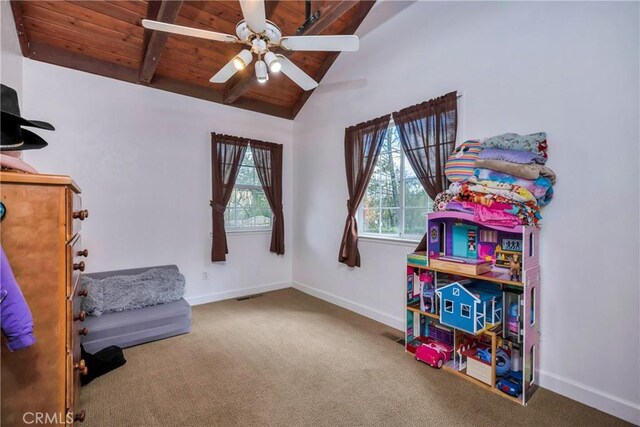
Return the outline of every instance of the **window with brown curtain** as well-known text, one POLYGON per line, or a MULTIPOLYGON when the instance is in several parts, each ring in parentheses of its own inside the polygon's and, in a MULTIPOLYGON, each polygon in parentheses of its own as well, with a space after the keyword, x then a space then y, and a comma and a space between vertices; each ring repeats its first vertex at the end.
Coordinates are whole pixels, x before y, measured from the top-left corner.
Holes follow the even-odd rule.
POLYGON ((284 231, 283 201, 282 203, 282 178, 283 146, 279 144, 270 143, 252 140, 250 145, 257 174, 273 214, 272 231, 270 251, 282 256, 285 252, 284 231))
POLYGON ((225 261, 228 250, 224 220, 225 210, 231 196, 244 154, 248 146, 249 140, 227 135, 211 133, 212 178, 212 199, 210 203, 212 210, 212 243, 211 258, 212 262, 225 261))
MULTIPOLYGON (((360 255, 357 247, 358 225, 354 215, 366 194, 368 201, 360 214, 366 222, 371 220, 371 224, 365 223, 365 227, 372 224, 381 230, 378 234, 390 234, 409 235, 407 229, 414 230, 422 235, 426 227, 426 215, 430 203, 420 194, 423 189, 431 200, 448 186, 444 171, 446 160, 455 147, 457 127, 457 95, 455 91, 445 95, 393 113, 393 121, 387 116, 348 128, 345 132, 345 153, 348 190, 349 188, 348 214, 339 254, 339 261, 350 266, 360 266, 360 255), (379 169, 375 188, 368 189, 382 146, 387 144, 383 165, 385 170, 389 169, 392 173, 388 176, 379 169), (399 197, 394 195, 395 204, 382 203, 386 188, 399 192, 399 197), (403 200, 411 188, 412 201, 403 200), (415 226, 419 221, 424 221, 425 228, 415 226), (411 226, 407 226, 407 214, 410 214, 411 226), (380 207, 371 204, 380 201, 380 207)), ((416 250, 426 250, 426 239, 425 235, 416 250)))
POLYGON ((390 115, 387 115, 346 129, 344 142, 347 183, 349 198, 347 202, 347 209, 348 213, 339 252, 339 261, 351 267, 360 266, 360 254, 358 248, 358 230, 356 216, 357 210, 365 193, 389 125, 390 115))
MULTIPOLYGON (((393 119, 397 128, 403 150, 407 159, 420 182, 431 199, 434 199, 436 195, 447 188, 447 181, 444 171, 446 160, 455 147, 457 128, 457 92, 451 92, 445 95, 401 110, 393 113, 393 119)), ((417 250, 426 250, 426 234, 416 249, 417 250)))
POLYGON ((213 262, 225 261, 228 251, 225 227, 225 223, 254 227, 256 218, 263 218, 273 225, 270 251, 280 255, 284 253, 284 221, 282 201, 282 145, 256 140, 212 133, 212 199, 211 203, 213 223, 212 232, 213 241, 211 258, 213 262), (224 213, 230 210, 228 206, 233 193, 236 199, 232 209, 233 219, 224 213), (239 172, 244 169, 243 174, 252 176, 242 176, 240 188, 236 188, 239 172), (258 191, 252 183, 259 180, 262 189, 258 191), (242 219, 238 219, 240 208, 243 212, 242 219), (263 216, 268 214, 273 217, 269 220, 263 216), (243 165, 243 161, 251 164, 243 165))

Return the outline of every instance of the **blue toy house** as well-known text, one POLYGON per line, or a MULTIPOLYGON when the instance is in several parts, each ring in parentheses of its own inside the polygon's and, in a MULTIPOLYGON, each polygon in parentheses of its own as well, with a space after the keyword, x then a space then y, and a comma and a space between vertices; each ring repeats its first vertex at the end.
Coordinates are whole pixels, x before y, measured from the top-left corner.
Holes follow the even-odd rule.
POLYGON ((496 286, 486 283, 474 283, 464 286, 458 281, 437 289, 437 293, 440 298, 440 322, 444 324, 466 332, 474 334, 502 322, 502 292, 496 286))

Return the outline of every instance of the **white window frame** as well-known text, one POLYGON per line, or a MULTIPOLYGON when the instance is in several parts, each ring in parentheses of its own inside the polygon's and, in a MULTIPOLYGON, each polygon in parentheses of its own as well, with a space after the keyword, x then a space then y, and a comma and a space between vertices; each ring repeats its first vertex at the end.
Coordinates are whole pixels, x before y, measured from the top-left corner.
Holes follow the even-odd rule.
MULTIPOLYGON (((228 233, 240 233, 263 232, 269 232, 272 230, 273 218, 272 214, 271 225, 266 227, 264 226, 246 226, 240 227, 232 226, 228 226, 225 220, 225 231, 228 233)), ((234 189, 247 190, 255 190, 264 191, 261 185, 256 186, 240 184, 234 185, 234 189)), ((237 215, 237 208, 233 210, 237 215)), ((231 204, 231 199, 227 207, 231 204)), ((234 198, 237 192, 233 194, 234 198)), ((234 223, 236 220, 234 217, 234 223)))
POLYGON ((443 301, 444 307, 444 311, 451 314, 454 313, 454 303, 452 300, 444 299, 443 301), (450 310, 447 310, 447 303, 450 303, 450 310))
MULTIPOLYGON (((359 231, 359 237, 383 240, 395 240, 413 242, 417 243, 422 239, 423 235, 404 234, 404 230, 405 208, 404 204, 405 192, 405 167, 412 167, 409 165, 405 166, 406 160, 406 156, 401 146, 400 148, 400 166, 399 199, 398 214, 399 222, 398 224, 399 234, 384 234, 381 232, 382 226, 382 209, 396 209, 393 207, 382 207, 381 202, 377 207, 380 216, 378 221, 379 229, 378 233, 359 231)), ((426 233, 426 222, 427 224, 426 214, 433 211, 433 201, 427 194, 427 205, 425 208, 425 216, 424 221, 426 233)), ((364 207, 362 202, 357 210, 357 218, 358 224, 364 224, 364 207)), ((388 126, 390 128, 395 127, 394 119, 391 119, 388 126)))
MULTIPOLYGON (((233 234, 235 233, 240 234, 263 233, 268 233, 272 231, 273 219, 273 214, 272 212, 271 225, 266 227, 264 226, 246 226, 242 227, 228 226, 225 219, 225 232, 228 234, 233 234)), ((234 185, 234 189, 240 189, 257 190, 264 191, 260 182, 258 185, 254 185, 238 184, 237 181, 234 185)), ((229 202, 225 208, 226 209, 228 208, 232 201, 230 198, 229 202)), ((210 181, 211 183, 212 171, 210 166, 210 181)), ((237 192, 233 193, 232 197, 236 197, 237 192)), ((247 147, 247 151, 252 149, 251 147, 247 147)), ((255 168, 255 165, 251 166, 251 167, 255 168)))
POLYGON ((468 319, 471 319, 471 306, 467 304, 461 304, 461 317, 468 319), (465 316, 464 313, 465 306, 468 311, 468 316, 465 316))

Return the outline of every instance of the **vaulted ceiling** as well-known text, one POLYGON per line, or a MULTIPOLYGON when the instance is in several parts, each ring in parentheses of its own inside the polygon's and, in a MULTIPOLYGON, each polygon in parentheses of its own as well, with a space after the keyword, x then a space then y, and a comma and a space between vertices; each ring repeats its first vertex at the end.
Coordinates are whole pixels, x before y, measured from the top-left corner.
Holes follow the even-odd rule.
MULTIPOLYGON (((145 18, 186 26, 234 34, 236 25, 243 17, 238 1, 170 1, 166 0, 70 1, 29 1, 11 1, 17 30, 23 55, 28 58, 112 78, 289 119, 294 119, 313 91, 304 91, 281 73, 271 75, 267 84, 258 84, 252 68, 242 70, 224 84, 210 83, 210 78, 242 49, 241 45, 229 44, 147 30, 141 26, 141 20, 145 18)), ((328 34, 353 34, 376 2, 367 0, 353 1, 326 0, 311 2, 311 12, 318 12, 317 19, 308 25, 301 34, 307 35, 328 34)), ((284 35, 295 35, 306 19, 305 0, 266 0, 266 17, 280 27, 284 35)), ((338 56, 339 52, 283 52, 285 55, 319 83, 338 56)))

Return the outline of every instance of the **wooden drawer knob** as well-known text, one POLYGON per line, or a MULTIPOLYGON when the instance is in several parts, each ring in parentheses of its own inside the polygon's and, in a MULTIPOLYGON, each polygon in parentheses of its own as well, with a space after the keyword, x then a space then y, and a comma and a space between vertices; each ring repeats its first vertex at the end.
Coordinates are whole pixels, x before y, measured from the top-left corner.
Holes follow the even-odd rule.
POLYGON ((85 288, 80 290, 77 293, 77 295, 81 297, 85 297, 88 296, 88 290, 85 288))
POLYGON ((83 210, 74 212, 73 213, 72 217, 75 219, 79 219, 82 221, 87 218, 88 218, 89 214, 88 210, 83 210))
POLYGON ((88 256, 88 249, 83 249, 85 250, 77 251, 77 256, 89 257, 88 256))
POLYGON ((85 419, 85 415, 86 415, 84 410, 82 410, 74 415, 74 421, 76 421, 82 423, 85 419))
POLYGON ((78 333, 80 334, 78 335, 82 335, 86 336, 89 332, 89 329, 86 327, 84 327, 80 329, 78 333))
POLYGON ((74 315, 74 321, 84 321, 85 319, 86 314, 85 311, 81 310, 75 317, 74 315))
POLYGON ((79 362, 74 364, 74 369, 78 370, 83 371, 86 369, 86 363, 84 359, 81 359, 79 362))
POLYGON ((73 270, 78 270, 82 272, 85 270, 85 265, 84 261, 80 261, 79 263, 74 263, 73 266, 73 270))

